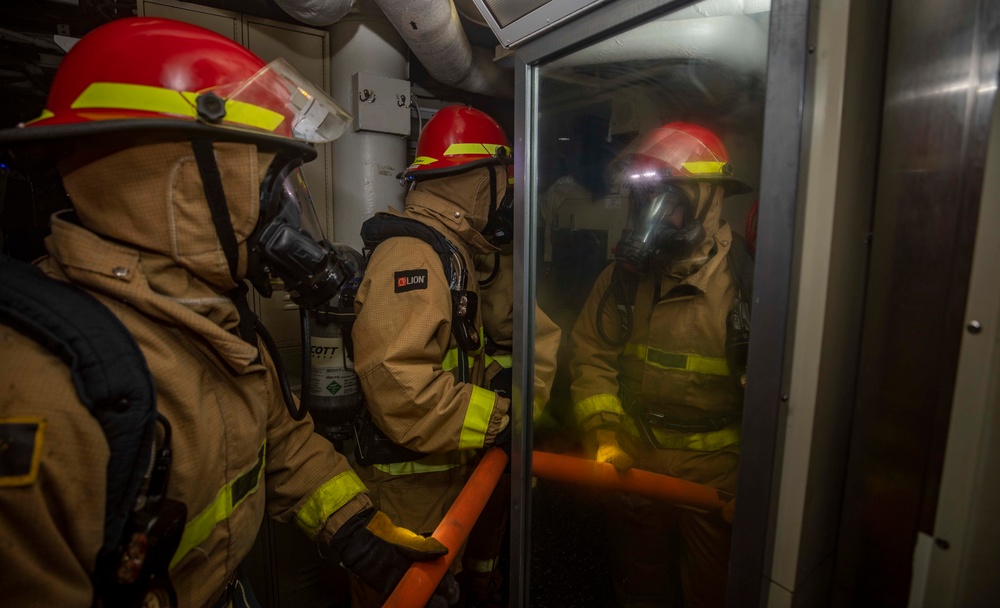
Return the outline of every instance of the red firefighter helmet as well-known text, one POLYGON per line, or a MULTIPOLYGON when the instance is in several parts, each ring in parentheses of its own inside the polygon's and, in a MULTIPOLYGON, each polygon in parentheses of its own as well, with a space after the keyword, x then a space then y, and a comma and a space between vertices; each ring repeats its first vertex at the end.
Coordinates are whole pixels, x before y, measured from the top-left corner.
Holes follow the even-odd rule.
POLYGON ((481 111, 466 106, 448 106, 438 111, 425 125, 418 139, 416 157, 412 164, 400 173, 399 177, 414 180, 439 177, 468 171, 477 167, 491 165, 511 165, 513 161, 511 148, 506 135, 497 122, 481 111))
POLYGON ((655 129, 630 147, 622 157, 625 163, 621 177, 626 181, 641 179, 645 181, 652 177, 666 181, 695 180, 718 181, 724 186, 725 196, 753 191, 749 185, 734 176, 734 170, 729 161, 729 156, 720 138, 708 128, 685 122, 673 122, 655 129))
POLYGON ((0 145, 16 150, 21 147, 59 146, 71 139, 154 131, 184 132, 186 137, 254 143, 266 148, 288 149, 311 159, 315 154, 305 142, 331 141, 344 132, 351 116, 281 59, 266 64, 259 57, 231 40, 200 27, 167 19, 134 17, 112 21, 88 33, 69 52, 55 75, 44 112, 36 120, 0 132, 0 145))

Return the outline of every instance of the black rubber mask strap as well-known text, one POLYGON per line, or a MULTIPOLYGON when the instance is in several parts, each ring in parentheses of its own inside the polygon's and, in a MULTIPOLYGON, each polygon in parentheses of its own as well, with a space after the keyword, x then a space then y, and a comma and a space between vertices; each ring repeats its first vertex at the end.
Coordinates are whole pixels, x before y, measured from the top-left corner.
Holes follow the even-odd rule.
POLYGON ((236 307, 240 317, 239 334, 244 341, 256 347, 255 318, 246 300, 247 290, 246 283, 238 278, 239 251, 236 236, 232 224, 220 174, 214 153, 214 147, 211 140, 192 140, 192 146, 215 229, 227 261, 231 277, 236 287, 227 294, 236 307))

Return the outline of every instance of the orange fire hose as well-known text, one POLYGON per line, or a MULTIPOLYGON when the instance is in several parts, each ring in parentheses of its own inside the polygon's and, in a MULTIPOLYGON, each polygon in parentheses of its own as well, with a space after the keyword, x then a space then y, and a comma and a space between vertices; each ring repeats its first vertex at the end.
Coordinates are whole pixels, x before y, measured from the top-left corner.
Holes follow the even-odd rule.
MULTIPOLYGON (((507 465, 508 457, 501 449, 493 448, 487 451, 447 513, 432 535, 450 550, 445 557, 423 562, 413 562, 382 608, 421 608, 427 603, 472 529, 507 465)), ((679 505, 708 511, 721 509, 732 497, 727 494, 697 483, 636 469, 618 473, 612 465, 577 457, 534 451, 532 458, 532 474, 544 478, 573 483, 596 489, 625 491, 679 505)))
POLYGON ((431 561, 415 562, 404 575, 387 601, 383 604, 383 608, 422 608, 430 598, 468 536, 505 469, 509 458, 501 448, 491 448, 485 454, 445 516, 432 535, 450 550, 446 556, 431 561))
POLYGON ((625 491, 672 504, 707 511, 720 510, 733 496, 697 483, 638 469, 619 472, 610 464, 597 462, 587 459, 544 452, 533 451, 531 473, 537 477, 583 485, 593 489, 625 491))

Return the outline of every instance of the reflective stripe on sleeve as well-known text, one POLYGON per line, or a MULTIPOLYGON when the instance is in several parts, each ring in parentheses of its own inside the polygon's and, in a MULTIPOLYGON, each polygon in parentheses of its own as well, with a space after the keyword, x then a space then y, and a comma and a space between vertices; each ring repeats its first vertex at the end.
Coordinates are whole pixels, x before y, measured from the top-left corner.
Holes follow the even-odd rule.
POLYGON ((190 550, 204 542, 210 535, 217 524, 229 518, 239 505, 258 488, 264 469, 266 450, 266 442, 260 446, 256 463, 249 469, 221 488, 212 502, 186 524, 177 550, 168 566, 172 568, 184 558, 190 550))
POLYGON ((625 354, 643 360, 650 365, 664 369, 674 369, 710 375, 729 376, 728 361, 724 358, 708 357, 700 355, 687 353, 673 353, 653 348, 643 344, 629 344, 625 349, 625 354))
POLYGON ((625 413, 620 401, 616 395, 606 394, 597 394, 582 400, 575 405, 575 411, 578 422, 582 423, 594 415, 606 412, 612 413, 624 417, 625 413))
POLYGON ((295 522, 310 538, 314 538, 320 531, 330 516, 357 495, 367 489, 353 470, 347 470, 329 480, 314 492, 295 516, 295 522))
POLYGON ((459 449, 474 448, 483 448, 485 441, 485 435, 496 401, 496 395, 493 391, 472 385, 472 392, 463 426, 459 440, 459 449))

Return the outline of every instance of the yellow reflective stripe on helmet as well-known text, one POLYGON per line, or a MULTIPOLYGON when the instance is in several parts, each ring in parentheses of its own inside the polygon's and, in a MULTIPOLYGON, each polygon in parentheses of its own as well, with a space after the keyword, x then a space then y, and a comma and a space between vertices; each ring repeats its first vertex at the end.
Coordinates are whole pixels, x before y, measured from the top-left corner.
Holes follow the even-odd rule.
POLYGON ((417 156, 411 164, 411 166, 418 165, 428 165, 436 162, 439 160, 432 157, 422 156, 417 156))
POLYGON ((493 391, 472 385, 472 392, 459 440, 459 448, 482 448, 485 442, 485 435, 496 401, 496 395, 493 391))
POLYGON ((433 454, 415 461, 383 464, 374 464, 373 467, 385 473, 398 476, 405 475, 446 471, 466 464, 474 453, 474 450, 460 450, 441 454, 433 454))
POLYGON ((353 470, 347 470, 330 479, 312 494, 295 516, 295 522, 310 538, 314 538, 320 531, 330 516, 357 495, 367 489, 353 470))
POLYGON ((643 344, 628 344, 625 349, 625 354, 638 358, 655 367, 663 369, 673 369, 711 375, 729 376, 728 361, 724 358, 708 357, 700 355, 687 353, 673 353, 653 348, 643 344))
POLYGON ((712 161, 707 161, 695 162, 690 162, 682 163, 682 167, 693 174, 717 174, 721 175, 726 173, 724 169, 727 164, 728 163, 712 161))
POLYGON ((507 146, 499 144, 473 143, 452 143, 446 150, 444 156, 485 154, 496 157, 498 149, 503 149, 509 157, 512 149, 507 146))
POLYGON ((266 447, 266 441, 259 448, 257 461, 253 466, 221 488, 212 503, 189 521, 185 526, 179 545, 170 563, 171 569, 184 558, 190 550, 204 542, 210 535, 216 525, 230 517, 237 507, 258 488, 264 470, 266 447))
POLYGON ((54 113, 47 109, 43 109, 42 113, 37 117, 29 121, 25 122, 25 125, 29 125, 35 122, 43 120, 55 116, 54 113))
POLYGON ((578 422, 582 423, 591 417, 604 412, 612 413, 624 417, 625 413, 620 401, 616 395, 608 394, 597 394, 582 400, 575 405, 575 411, 578 422))
MULTIPOLYGON (((144 85, 117 83, 96 82, 89 85, 71 105, 72 109, 116 109, 155 112, 197 118, 196 101, 199 93, 189 92, 181 92, 169 89, 144 85)), ((227 100, 225 121, 273 132, 284 119, 281 114, 260 106, 237 101, 227 100)))
POLYGON ((716 431, 701 433, 685 433, 673 432, 665 429, 653 428, 653 432, 662 448, 683 449, 698 451, 718 451, 726 448, 737 447, 740 443, 740 425, 735 425, 716 431))

